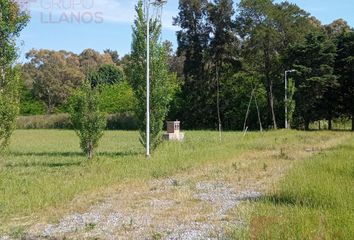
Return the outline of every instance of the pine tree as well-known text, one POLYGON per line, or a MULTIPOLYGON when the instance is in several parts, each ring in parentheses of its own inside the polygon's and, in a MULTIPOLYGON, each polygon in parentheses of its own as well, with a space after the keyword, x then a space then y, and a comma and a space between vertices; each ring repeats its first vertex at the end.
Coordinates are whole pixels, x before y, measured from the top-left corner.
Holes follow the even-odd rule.
POLYGON ((349 115, 352 119, 352 131, 354 131, 354 30, 350 30, 352 31, 344 32, 338 36, 337 43, 337 54, 335 66, 335 72, 339 78, 340 88, 340 92, 342 111, 343 115, 349 115))
POLYGON ((186 127, 191 128, 209 128, 213 126, 215 122, 213 116, 215 116, 215 102, 213 98, 214 92, 213 85, 207 71, 208 51, 211 29, 208 22, 208 0, 181 0, 179 3, 179 13, 175 20, 175 24, 182 28, 177 33, 178 48, 177 50, 178 56, 184 56, 184 81, 180 98, 183 99, 182 108, 180 115, 186 127))
POLYGON ((210 69, 209 71, 215 87, 217 117, 219 131, 221 132, 222 128, 222 119, 225 106, 221 106, 222 102, 223 89, 222 88, 224 82, 230 78, 230 71, 233 75, 237 71, 240 66, 240 63, 238 59, 238 41, 235 30, 235 24, 232 19, 235 13, 232 0, 215 0, 213 4, 209 4, 208 11, 209 9, 209 23, 212 30, 212 36, 210 41, 209 56, 209 61, 208 65, 210 69))
POLYGON ((297 44, 289 49, 289 60, 293 68, 298 71, 294 74, 293 73, 297 91, 295 95, 296 105, 295 115, 297 116, 298 122, 304 124, 305 129, 308 130, 310 122, 321 119, 325 116, 324 113, 328 113, 332 107, 326 104, 328 100, 326 93, 331 88, 337 84, 337 79, 333 72, 333 68, 336 51, 335 45, 323 34, 313 33, 315 34, 309 34, 306 38, 306 42, 297 44))

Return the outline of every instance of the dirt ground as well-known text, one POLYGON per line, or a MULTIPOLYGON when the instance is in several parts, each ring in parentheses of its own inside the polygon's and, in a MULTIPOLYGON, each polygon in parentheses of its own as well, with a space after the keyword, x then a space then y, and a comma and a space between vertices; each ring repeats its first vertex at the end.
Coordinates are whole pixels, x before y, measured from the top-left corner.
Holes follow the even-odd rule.
MULTIPOLYGON (((230 230, 243 227, 242 210, 239 206, 245 201, 254 201, 273 187, 286 171, 296 161, 303 160, 330 147, 337 145, 341 138, 324 143, 319 141, 318 145, 290 147, 279 150, 262 150, 245 153, 216 165, 207 165, 169 178, 154 180, 146 182, 133 181, 119 186, 106 197, 101 197, 87 209, 79 211, 72 211, 53 222, 42 221, 32 226, 24 235, 24 239, 162 239, 224 239, 230 230)), ((67 208, 75 209, 75 203, 67 208)), ((0 237, 1 240, 10 239, 10 237, 0 237)))

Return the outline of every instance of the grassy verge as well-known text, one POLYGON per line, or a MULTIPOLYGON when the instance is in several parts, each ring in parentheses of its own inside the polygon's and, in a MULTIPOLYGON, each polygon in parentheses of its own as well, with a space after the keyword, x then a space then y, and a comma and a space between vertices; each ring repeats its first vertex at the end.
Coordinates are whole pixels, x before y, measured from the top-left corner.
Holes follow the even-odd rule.
MULTIPOLYGON (((351 135, 341 132, 313 132, 281 131, 262 133, 250 133, 245 136, 241 133, 225 132, 221 143, 217 132, 186 132, 186 139, 183 143, 166 142, 157 150, 149 161, 144 156, 144 150, 139 143, 137 132, 107 131, 99 147, 99 155, 95 161, 87 163, 80 152, 78 140, 73 131, 39 130, 20 130, 15 132, 8 154, 0 159, 0 231, 13 225, 32 223, 34 216, 54 215, 58 209, 67 209, 70 202, 77 201, 75 211, 80 204, 83 196, 94 194, 98 195, 108 189, 132 180, 147 181, 151 179, 168 177, 181 172, 187 172, 207 164, 211 165, 222 164, 244 153, 251 152, 262 157, 265 151, 274 156, 274 163, 279 165, 284 161, 291 162, 286 156, 291 153, 293 155, 305 153, 305 149, 316 150, 340 143, 351 135)), ((250 160, 244 158, 244 163, 250 160)))
POLYGON ((240 232, 235 232, 234 238, 253 239, 353 239, 354 231, 354 138, 341 146, 336 148, 332 151, 322 153, 307 161, 299 162, 282 181, 274 192, 262 199, 258 202, 249 204, 243 207, 252 209, 248 214, 248 227, 240 232))

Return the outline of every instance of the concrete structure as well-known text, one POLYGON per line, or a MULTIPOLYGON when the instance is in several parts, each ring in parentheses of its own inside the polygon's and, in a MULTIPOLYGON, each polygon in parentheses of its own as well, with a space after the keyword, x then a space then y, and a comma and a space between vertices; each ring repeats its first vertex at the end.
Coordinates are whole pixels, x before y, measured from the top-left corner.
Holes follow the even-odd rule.
POLYGON ((173 141, 183 141, 184 139, 184 132, 183 134, 180 130, 180 121, 167 121, 167 132, 164 136, 166 140, 173 141))

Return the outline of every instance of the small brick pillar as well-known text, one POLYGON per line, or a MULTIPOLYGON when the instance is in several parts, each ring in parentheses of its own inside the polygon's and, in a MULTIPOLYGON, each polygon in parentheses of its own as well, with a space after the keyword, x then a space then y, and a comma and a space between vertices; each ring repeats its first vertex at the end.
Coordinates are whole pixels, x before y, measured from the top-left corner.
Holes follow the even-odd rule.
POLYGON ((181 133, 180 128, 180 121, 167 121, 167 133, 164 135, 166 140, 173 140, 182 141, 184 138, 184 133, 181 133))

